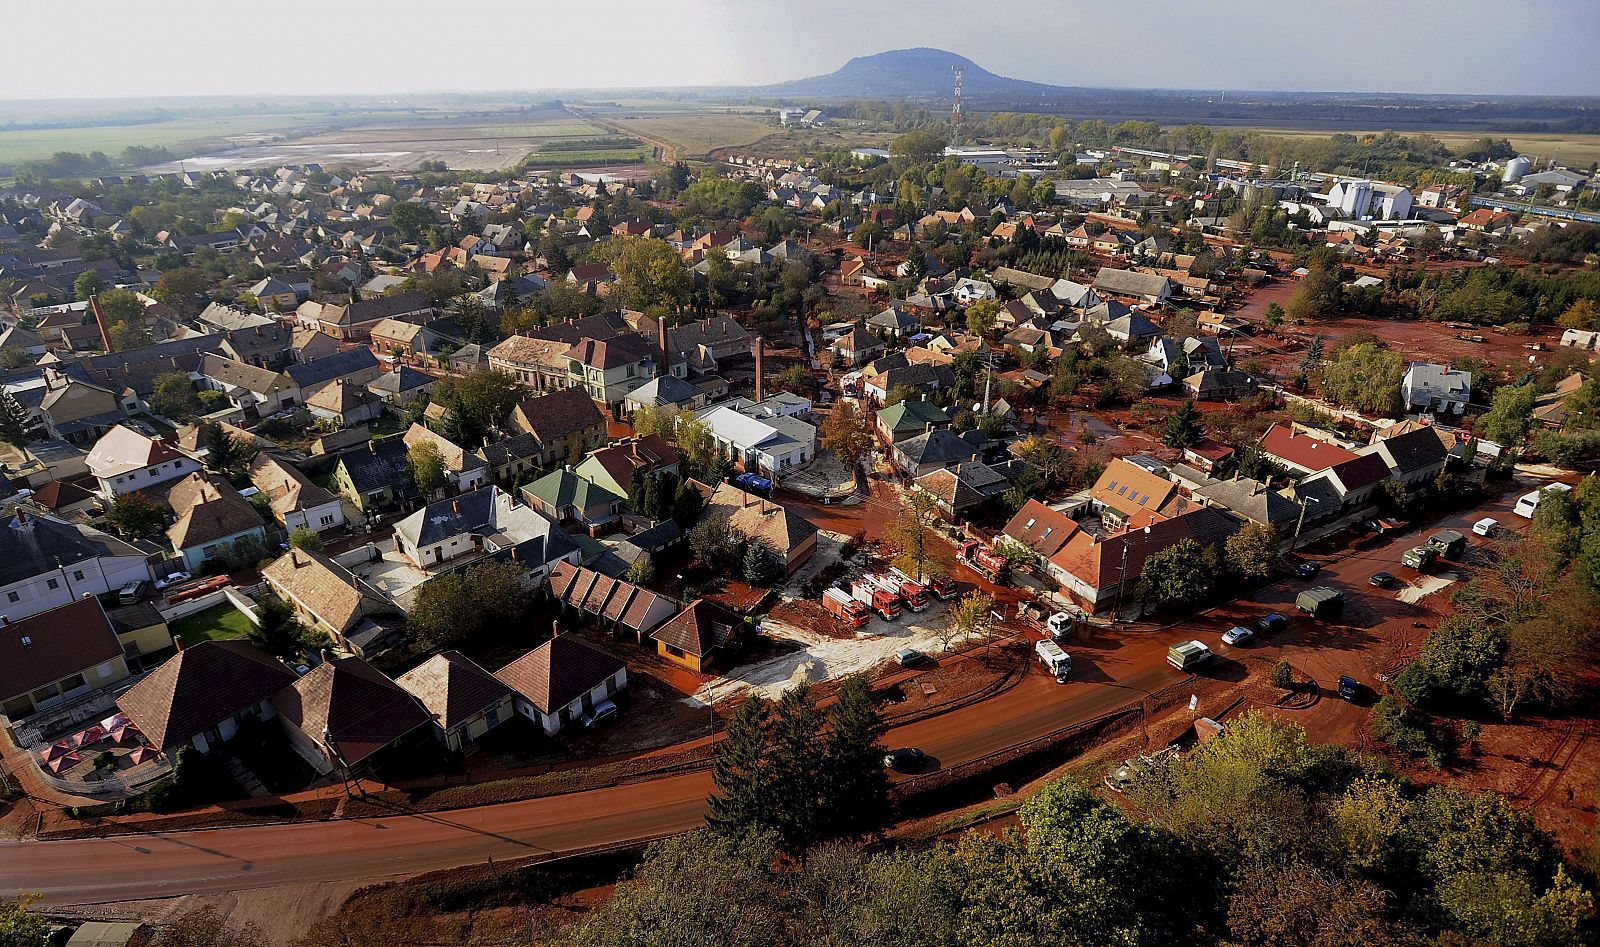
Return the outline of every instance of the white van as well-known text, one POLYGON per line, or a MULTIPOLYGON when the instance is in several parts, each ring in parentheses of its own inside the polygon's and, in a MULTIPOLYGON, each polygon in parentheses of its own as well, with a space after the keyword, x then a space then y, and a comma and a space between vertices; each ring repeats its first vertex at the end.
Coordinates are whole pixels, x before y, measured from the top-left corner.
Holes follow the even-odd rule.
POLYGON ((1554 483, 1529 493, 1519 498, 1513 510, 1515 514, 1524 518, 1532 518, 1544 494, 1551 492, 1558 493, 1567 493, 1573 489, 1570 485, 1563 483, 1554 483))
POLYGON ((1496 519, 1490 517, 1486 517, 1473 524, 1472 531, 1474 534, 1485 537, 1492 537, 1499 525, 1496 519))
POLYGON ((1035 643, 1035 650, 1041 662, 1049 672, 1055 675, 1059 681, 1064 680, 1071 670, 1071 658, 1055 641, 1043 640, 1035 643))

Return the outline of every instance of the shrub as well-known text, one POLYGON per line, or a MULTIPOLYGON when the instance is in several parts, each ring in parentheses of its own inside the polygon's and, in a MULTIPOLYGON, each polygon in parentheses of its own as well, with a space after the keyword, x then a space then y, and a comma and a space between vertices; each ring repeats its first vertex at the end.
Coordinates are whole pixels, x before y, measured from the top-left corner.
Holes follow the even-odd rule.
POLYGON ((1287 689, 1292 686, 1292 670, 1288 660, 1281 660, 1271 669, 1271 680, 1274 685, 1280 688, 1287 689))
POLYGON ((1427 731, 1415 723, 1406 707, 1392 695, 1385 695, 1375 706, 1371 720, 1371 728, 1374 738, 1398 750, 1413 756, 1430 756, 1430 762, 1438 750, 1433 746, 1427 731))

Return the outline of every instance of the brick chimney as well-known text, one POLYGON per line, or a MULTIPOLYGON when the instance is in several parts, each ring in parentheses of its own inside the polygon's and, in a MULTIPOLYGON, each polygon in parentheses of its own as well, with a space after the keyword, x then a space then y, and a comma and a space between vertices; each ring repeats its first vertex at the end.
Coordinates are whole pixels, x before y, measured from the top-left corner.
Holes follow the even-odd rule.
POLYGON ((670 365, 668 342, 668 331, 665 318, 658 319, 658 327, 659 345, 661 360, 658 373, 664 375, 669 373, 670 365))
POLYGON ((454 514, 459 515, 461 512, 461 506, 458 499, 452 502, 452 510, 454 514))
POLYGON ((559 622, 555 620, 552 620, 552 638, 560 636, 560 629, 559 622))
POLYGON ((181 652, 184 650, 185 646, 181 635, 174 635, 172 639, 177 652, 181 652))
POLYGON ((758 337, 756 341, 755 356, 755 401, 759 403, 764 399, 764 385, 763 362, 764 340, 758 337))
POLYGON ((115 348, 109 336, 108 327, 98 300, 98 294, 93 294, 89 301, 106 353, 114 352, 115 348))

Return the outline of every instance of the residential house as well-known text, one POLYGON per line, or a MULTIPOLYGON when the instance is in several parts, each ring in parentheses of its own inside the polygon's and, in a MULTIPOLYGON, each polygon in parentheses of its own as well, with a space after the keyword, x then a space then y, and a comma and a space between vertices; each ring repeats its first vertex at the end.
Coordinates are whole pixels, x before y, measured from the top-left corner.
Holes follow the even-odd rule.
POLYGON ((558 391, 571 387, 571 381, 566 354, 573 346, 565 341, 518 335, 509 337, 487 351, 489 368, 508 374, 524 385, 538 392, 558 391))
POLYGON ((701 487, 709 496, 702 518, 718 514, 727 516, 732 527, 748 538, 764 540, 785 565, 786 574, 792 574, 816 552, 818 528, 804 517, 790 512, 783 506, 742 490, 728 483, 722 483, 713 488, 701 487))
POLYGON ((1235 452, 1233 448, 1209 438, 1202 438, 1201 440, 1182 449, 1184 460, 1202 472, 1209 474, 1213 472, 1221 465, 1234 457, 1235 452))
POLYGON ((372 347, 379 354, 415 359, 430 355, 438 342, 433 332, 424 325, 386 317, 371 328, 369 340, 372 347))
POLYGON ((835 356, 843 366, 853 367, 865 364, 881 356, 885 350, 885 345, 881 338, 871 331, 864 329, 856 329, 842 335, 835 340, 832 347, 835 356))
POLYGON ((1078 524, 1065 514, 1046 505, 1036 498, 1029 498, 1022 507, 1008 522, 1002 531, 1007 540, 1027 548, 1036 555, 1041 563, 1058 553, 1079 529, 1078 524))
POLYGON ((178 652, 118 698, 117 706, 156 749, 170 753, 188 744, 205 753, 234 737, 243 719, 270 719, 277 714, 269 699, 296 680, 296 675, 284 664, 243 639, 205 641, 189 646, 180 645, 178 652))
POLYGON ((1391 436, 1378 436, 1369 446, 1362 448, 1361 453, 1375 455, 1381 459, 1388 470, 1389 477, 1401 483, 1411 492, 1431 485, 1443 470, 1449 458, 1449 449, 1436 428, 1424 427, 1391 436))
POLYGON ((1241 518, 1267 526, 1282 536, 1289 535, 1299 522, 1301 507, 1295 500, 1281 492, 1272 489, 1269 484, 1246 477, 1239 477, 1234 479, 1211 481, 1193 489, 1190 494, 1208 505, 1223 508, 1241 518))
POLYGON ((496 677, 514 692, 514 710, 536 724, 550 736, 593 711, 596 706, 611 699, 627 686, 628 678, 626 667, 621 660, 575 635, 556 635, 495 672, 496 677))
POLYGON ((1202 547, 1215 546, 1220 549, 1241 524, 1223 512, 1207 507, 1198 507, 1169 518, 1154 520, 1146 526, 1104 536, 1085 530, 1076 531, 1066 545, 1047 560, 1047 570, 1062 586, 1072 600, 1092 614, 1121 610, 1124 599, 1138 581, 1146 558, 1184 539, 1193 540, 1202 547))
POLYGON ((806 464, 814 458, 816 449, 816 428, 808 422, 786 414, 770 414, 749 408, 743 410, 727 405, 719 405, 703 410, 698 416, 709 428, 719 451, 734 462, 739 469, 771 477, 806 464))
POLYGON ((1426 413, 1438 413, 1463 414, 1470 401, 1472 382, 1472 373, 1435 363, 1415 362, 1409 364, 1401 383, 1401 395, 1408 409, 1426 413))
POLYGON ((284 371, 300 390, 303 398, 308 398, 323 386, 338 380, 357 385, 365 385, 377 379, 383 372, 383 365, 368 348, 353 348, 310 361, 288 366, 284 371))
POLYGON ((393 634, 403 622, 404 614, 377 591, 332 558, 320 552, 292 548, 261 571, 262 578, 277 596, 292 606, 303 623, 313 630, 327 634, 339 649, 359 655, 368 654, 393 634))
MULTIPOLYGON (((125 657, 132 659, 158 654, 173 646, 173 638, 166 619, 151 600, 143 600, 132 604, 109 607, 105 612, 120 643, 125 657)), ((130 663, 130 669, 136 667, 130 663)))
POLYGON ((1164 477, 1119 457, 1110 462, 1090 491, 1090 498, 1101 514, 1102 520, 1112 529, 1121 528, 1137 518, 1142 520, 1158 514, 1177 493, 1177 485, 1164 477))
POLYGON ((274 517, 287 533, 303 528, 321 532, 344 525, 345 519, 341 502, 337 496, 314 483, 292 463, 269 451, 260 451, 248 467, 248 476, 252 484, 268 501, 274 517))
POLYGON ((916 479, 915 488, 935 498, 939 508, 949 515, 956 515, 999 499, 1012 487, 1012 474, 1021 470, 1024 461, 1013 461, 998 465, 991 465, 981 462, 966 462, 935 470, 916 479))
POLYGON ((1307 512, 1307 523, 1320 523, 1366 510, 1376 503, 1376 493, 1381 484, 1389 478, 1389 470, 1383 458, 1375 454, 1365 454, 1337 463, 1304 478, 1295 484, 1297 501, 1309 503, 1313 508, 1307 512), (1330 494, 1337 499, 1331 507, 1326 499, 1330 494))
POLYGON ((705 599, 696 599, 669 621, 654 631, 650 636, 657 642, 659 654, 670 661, 684 666, 701 674, 721 662, 741 644, 741 634, 744 624, 742 616, 719 604, 705 599))
POLYGON ((592 400, 610 406, 621 403, 626 395, 656 376, 656 352, 640 335, 623 334, 605 340, 585 339, 572 346, 565 354, 571 386, 583 389, 592 400))
POLYGON ((487 442, 473 453, 485 462, 489 478, 493 483, 513 490, 525 475, 538 469, 541 451, 538 440, 532 435, 519 433, 487 442))
POLYGON ((402 365, 392 371, 386 372, 367 384, 367 390, 377 397, 383 404, 395 408, 404 408, 419 398, 430 395, 438 382, 437 378, 402 365))
POLYGON ((485 557, 514 561, 529 573, 529 582, 539 582, 556 561, 577 562, 580 551, 574 540, 550 521, 495 486, 486 487, 427 505, 394 525, 395 549, 420 570, 432 572, 444 571, 485 557))
POLYGON ((522 401, 513 410, 508 423, 514 430, 531 435, 537 440, 539 447, 536 463, 538 467, 574 463, 605 443, 607 429, 605 418, 584 389, 570 388, 552 392, 522 401))
POLYGON ((597 630, 615 637, 625 637, 641 643, 654 631, 680 611, 682 606, 675 600, 637 585, 573 563, 561 562, 553 565, 546 582, 546 590, 554 602, 597 630))
POLYGON ((596 451, 573 469, 575 474, 621 498, 628 496, 634 477, 664 472, 678 475, 680 460, 678 450, 657 433, 641 437, 625 439, 596 451))
POLYGON ((866 320, 866 327, 870 331, 897 339, 903 339, 922 331, 922 326, 918 318, 897 305, 890 306, 866 320))
POLYGON ((403 441, 409 450, 423 443, 430 443, 437 449, 444 463, 445 483, 434 494, 459 493, 475 490, 483 486, 488 481, 488 465, 481 457, 461 447, 419 423, 414 422, 403 436, 403 441))
POLYGON ((879 437, 884 443, 893 445, 933 430, 947 428, 950 423, 950 416, 940 406, 924 399, 909 399, 879 410, 876 416, 875 426, 879 437))
POLYGON ((387 319, 424 324, 432 320, 436 311, 424 296, 416 293, 401 293, 396 295, 360 300, 345 305, 333 304, 324 305, 316 316, 314 323, 307 323, 302 315, 302 324, 343 341, 366 341, 374 328, 387 319))
POLYGON ((97 689, 108 687, 127 678, 130 672, 124 655, 124 648, 97 597, 86 596, 19 619, 9 619, 0 625, 0 712, 11 721, 17 721, 97 689))
POLYGON ((115 393, 102 386, 61 376, 46 378, 46 389, 38 407, 50 438, 80 445, 96 441, 125 419, 126 415, 115 393))
POLYGON ((168 492, 168 500, 177 519, 166 533, 174 551, 182 558, 188 571, 197 572, 210 560, 228 558, 234 543, 254 541, 264 552, 267 535, 265 527, 254 506, 224 479, 196 472, 173 485, 168 492))
POLYGON ((893 445, 891 455, 896 467, 914 478, 961 463, 977 462, 988 447, 988 438, 983 432, 975 429, 958 433, 948 428, 940 428, 928 425, 921 434, 903 440, 893 445))
POLYGON ((98 511, 99 505, 97 495, 74 482, 59 479, 47 482, 36 490, 31 498, 32 502, 55 516, 66 517, 98 511))
POLYGON ((404 747, 413 734, 423 733, 433 718, 416 697, 360 657, 330 657, 274 695, 270 701, 293 749, 321 775, 338 772, 345 777, 392 748, 404 747))
POLYGON ((341 379, 336 379, 330 383, 321 387, 306 399, 305 406, 312 415, 320 419, 332 421, 344 428, 366 423, 378 419, 384 412, 384 402, 364 385, 348 383, 341 379))
POLYGON ((692 410, 698 410, 706 405, 708 397, 706 390, 695 384, 671 374, 661 374, 630 392, 623 398, 626 409, 630 414, 644 407, 670 407, 692 410))
POLYGON ((100 596, 133 582, 150 579, 146 555, 135 547, 91 527, 74 524, 48 516, 37 516, 18 507, 9 518, 0 522, 0 615, 15 621, 70 602, 85 594, 100 596))
POLYGON ((230 404, 245 410, 248 417, 253 418, 294 407, 302 395, 293 379, 283 372, 230 359, 214 353, 207 353, 202 356, 200 367, 201 383, 206 389, 219 391, 226 395, 230 404))
POLYGON ((302 296, 310 297, 310 287, 308 283, 303 283, 298 286, 278 277, 268 276, 251 285, 246 291, 255 297, 263 307, 274 308, 285 312, 292 311, 301 300, 302 296))
POLYGON ((1249 396, 1258 389, 1254 377, 1240 371, 1207 368, 1183 379, 1183 387, 1189 396, 1199 401, 1232 400, 1249 396))
POLYGON ((1338 445, 1309 435, 1296 432, 1289 427, 1274 423, 1263 435, 1259 447, 1263 455, 1294 473, 1310 474, 1355 459, 1356 453, 1338 445))
POLYGON ((200 464, 160 437, 153 437, 119 424, 111 429, 95 443, 86 461, 89 471, 98 480, 100 496, 111 501, 123 494, 146 489, 180 478, 200 469, 200 464))
POLYGON ((435 736, 451 751, 464 752, 490 730, 509 719, 514 712, 512 690, 482 667, 457 651, 451 650, 434 655, 422 664, 400 676, 395 682, 419 701, 431 717, 435 736))
POLYGON ((617 522, 622 505, 626 502, 626 493, 620 495, 587 480, 567 467, 552 472, 523 487, 520 494, 522 500, 548 518, 561 525, 572 523, 582 526, 593 535, 603 533, 617 522))
POLYGON ((364 446, 343 452, 338 457, 332 479, 338 494, 368 515, 397 505, 414 490, 408 465, 408 447, 402 439, 394 437, 374 441, 369 435, 364 446))

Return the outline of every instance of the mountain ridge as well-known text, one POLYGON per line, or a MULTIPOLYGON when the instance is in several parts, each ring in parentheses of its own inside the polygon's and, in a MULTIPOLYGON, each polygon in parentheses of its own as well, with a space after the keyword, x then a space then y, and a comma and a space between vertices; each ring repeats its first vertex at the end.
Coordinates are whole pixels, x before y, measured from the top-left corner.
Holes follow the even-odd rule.
POLYGON ((953 96, 956 66, 963 67, 963 95, 974 98, 1030 96, 1062 91, 1064 87, 1001 76, 956 53, 930 47, 913 47, 854 57, 833 72, 759 87, 758 91, 770 94, 817 97, 884 98, 925 98, 948 99, 953 96))

